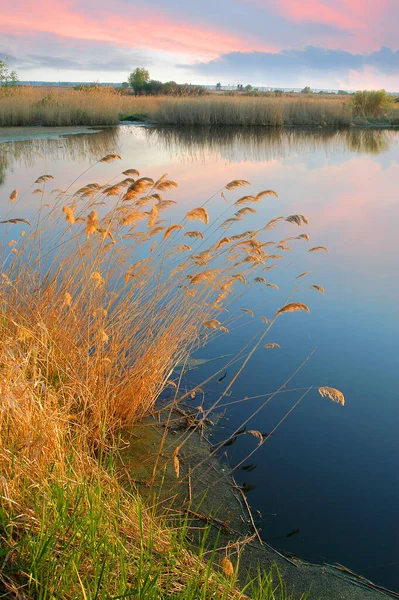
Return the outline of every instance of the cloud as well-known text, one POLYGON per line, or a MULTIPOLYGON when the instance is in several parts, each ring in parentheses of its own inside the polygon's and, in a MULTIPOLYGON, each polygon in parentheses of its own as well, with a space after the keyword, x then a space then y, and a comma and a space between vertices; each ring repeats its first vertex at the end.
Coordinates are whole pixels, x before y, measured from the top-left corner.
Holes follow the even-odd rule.
POLYGON ((387 80, 390 86, 397 62, 399 7, 399 0, 111 0, 36 0, 35 11, 31 11, 31 0, 0 0, 2 4, 0 23, 0 51, 15 57, 21 76, 27 78, 30 73, 39 79, 68 78, 70 72, 74 70, 87 78, 96 79, 115 70, 113 81, 119 81, 130 65, 151 67, 151 75, 156 78, 186 80, 195 75, 197 83, 208 83, 208 77, 244 79, 260 85, 270 83, 281 86, 301 85, 302 78, 316 76, 323 80, 318 87, 327 85, 327 74, 322 71, 330 69, 332 77, 341 67, 341 80, 351 72, 353 80, 367 68, 369 73, 389 73, 387 80), (196 68, 177 68, 182 64, 198 63, 196 68))
POLYGON ((213 60, 196 64, 191 67, 196 74, 221 78, 232 77, 251 81, 257 85, 285 85, 295 86, 305 76, 321 80, 339 77, 344 80, 352 74, 371 69, 387 75, 396 76, 399 90, 399 51, 394 51, 384 46, 378 51, 365 54, 355 54, 341 50, 333 50, 309 46, 302 50, 287 49, 276 53, 266 52, 233 52, 224 54, 213 60))
POLYGON ((48 48, 43 49, 48 53, 26 53, 14 55, 9 52, 4 52, 0 51, 0 61, 8 57, 11 67, 20 71, 27 72, 34 70, 46 69, 79 71, 108 72, 113 73, 123 71, 127 73, 136 65, 144 63, 150 67, 154 59, 150 54, 144 51, 120 51, 120 49, 110 46, 101 44, 90 44, 89 47, 82 48, 75 47, 75 52, 69 56, 64 52, 53 54, 50 53, 48 48))
POLYGON ((325 40, 318 39, 317 32, 307 42, 315 45, 322 45, 331 48, 342 47, 341 41, 345 41, 345 49, 353 51, 367 51, 376 50, 383 44, 398 49, 397 25, 399 17, 399 5, 398 0, 244 0, 249 6, 253 6, 281 17, 289 24, 295 40, 297 40, 298 33, 310 25, 323 26, 330 28, 334 33, 325 40))
POLYGON ((0 31, 13 30, 20 39, 26 33, 37 32, 43 35, 50 34, 58 36, 60 40, 70 38, 95 41, 108 42, 118 47, 165 50, 176 53, 193 54, 202 57, 214 57, 221 53, 236 49, 242 50, 257 49, 270 49, 270 45, 258 43, 248 43, 242 36, 225 31, 222 26, 217 26, 211 22, 205 25, 179 18, 171 18, 166 12, 152 8, 144 2, 136 6, 120 0, 114 0, 110 6, 100 2, 93 6, 88 1, 80 3, 63 0, 38 0, 33 13, 30 9, 31 5, 30 0, 16 0, 12 4, 8 3, 2 10, 0 31))

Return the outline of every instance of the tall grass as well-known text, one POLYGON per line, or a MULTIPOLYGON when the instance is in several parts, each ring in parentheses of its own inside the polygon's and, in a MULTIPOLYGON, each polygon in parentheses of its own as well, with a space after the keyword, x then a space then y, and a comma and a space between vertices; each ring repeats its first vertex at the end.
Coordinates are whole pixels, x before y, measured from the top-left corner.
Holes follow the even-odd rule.
MULTIPOLYGON (((86 90, 77 90, 66 88, 59 88, 20 87, 6 90, 0 89, 0 126, 30 126, 34 125, 51 126, 77 126, 114 125, 118 124, 120 115, 141 111, 142 100, 124 96, 111 88, 90 88, 86 90)), ((152 106, 156 99, 148 99, 145 106, 152 106)))
MULTIPOLYGON (((212 566, 186 548, 183 538, 144 507, 136 494, 124 490, 113 467, 120 428, 133 423, 152 411, 164 389, 176 390, 180 379, 173 372, 193 351, 214 336, 226 334, 245 313, 224 311, 234 297, 257 285, 269 291, 264 275, 287 248, 287 242, 306 244, 307 233, 271 243, 258 240, 280 221, 295 229, 308 221, 301 214, 274 219, 257 231, 233 231, 257 203, 276 193, 270 189, 230 202, 225 214, 212 219, 208 212, 212 198, 187 213, 183 220, 166 218, 174 203, 162 197, 177 185, 165 176, 155 181, 132 168, 106 184, 91 183, 79 188, 77 178, 67 190, 48 190, 53 178, 45 173, 36 180, 33 195, 39 201, 38 214, 31 222, 18 213, 18 204, 25 195, 13 190, 2 224, 0 294, 0 484, 1 492, 0 533, 5 566, 1 582, 19 598, 164 598, 242 598, 230 574, 214 571, 212 566)), ((264 328, 247 361, 266 336, 273 322, 284 313, 310 309, 299 302, 285 304, 264 328)), ((237 179, 218 192, 235 194, 250 183, 237 179)), ((266 598, 279 597, 267 577, 258 589, 270 589, 266 598)), ((340 404, 344 400, 334 388, 319 388, 340 404)), ((119 161, 114 153, 99 160, 105 165, 119 161)), ((309 251, 327 250, 317 246, 309 251)))
POLYGON ((0 126, 46 125, 50 126, 73 125, 109 125, 118 124, 120 116, 147 118, 156 123, 188 125, 229 125, 274 127, 317 126, 341 127, 350 125, 352 116, 348 99, 309 98, 301 96, 280 98, 268 97, 257 98, 244 97, 213 96, 198 98, 140 97, 125 96, 110 88, 90 88, 86 90, 79 90, 56 88, 32 88, 26 87, 0 93, 0 126))
MULTIPOLYGON (((146 97, 124 95, 113 88, 95 86, 84 89, 24 87, 0 89, 0 126, 20 126, 41 125, 45 126, 116 125, 120 118, 147 119, 155 123, 175 125, 212 126, 246 126, 275 128, 290 127, 326 127, 337 128, 350 126, 354 116, 359 115, 364 118, 381 114, 381 92, 358 92, 353 101, 347 96, 287 95, 280 97, 225 96, 211 95, 196 98, 146 97)), ((392 108, 389 118, 398 119, 399 109, 392 108)))
POLYGON ((350 125, 352 117, 350 105, 347 101, 304 98, 279 98, 225 97, 216 96, 203 99, 183 99, 165 100, 157 111, 151 115, 153 121, 158 123, 183 125, 242 126, 258 126, 274 128, 289 127, 346 127, 350 125))

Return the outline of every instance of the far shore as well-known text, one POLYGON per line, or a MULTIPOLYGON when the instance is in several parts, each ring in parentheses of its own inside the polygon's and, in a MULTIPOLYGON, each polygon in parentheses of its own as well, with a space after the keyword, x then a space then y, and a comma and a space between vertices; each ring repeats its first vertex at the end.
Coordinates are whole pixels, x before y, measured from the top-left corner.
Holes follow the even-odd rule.
POLYGON ((280 130, 285 129, 343 129, 353 127, 383 129, 399 129, 399 103, 387 96, 375 99, 375 93, 361 93, 358 101, 350 96, 306 94, 275 96, 232 95, 142 96, 122 93, 112 88, 85 88, 77 90, 68 88, 18 88, 0 96, 0 127, 94 127, 115 126, 122 122, 131 121, 154 125, 230 127, 260 128, 280 130))

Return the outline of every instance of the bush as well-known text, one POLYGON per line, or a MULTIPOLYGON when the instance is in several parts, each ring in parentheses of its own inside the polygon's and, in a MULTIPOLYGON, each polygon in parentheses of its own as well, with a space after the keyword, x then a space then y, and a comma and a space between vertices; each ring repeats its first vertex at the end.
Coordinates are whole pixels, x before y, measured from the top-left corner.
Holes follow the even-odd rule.
POLYGON ((387 110, 394 100, 392 96, 388 95, 384 89, 380 90, 374 91, 358 91, 354 94, 352 103, 355 116, 361 116, 365 118, 370 117, 377 117, 382 115, 387 110))

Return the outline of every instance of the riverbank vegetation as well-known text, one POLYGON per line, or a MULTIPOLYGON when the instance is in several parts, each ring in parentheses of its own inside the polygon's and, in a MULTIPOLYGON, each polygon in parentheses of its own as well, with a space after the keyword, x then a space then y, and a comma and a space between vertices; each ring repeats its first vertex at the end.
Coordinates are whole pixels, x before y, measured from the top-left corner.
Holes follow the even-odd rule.
POLYGON ((134 96, 117 89, 94 85, 90 86, 80 86, 76 89, 7 86, 0 89, 0 126, 29 126, 33 125, 54 126, 94 126, 117 125, 121 119, 148 121, 157 124, 204 126, 238 126, 280 128, 286 127, 343 128, 354 124, 358 126, 399 127, 399 103, 389 102, 389 96, 383 96, 378 92, 364 92, 351 96, 307 94, 288 94, 264 96, 211 94, 198 97, 189 95, 181 97, 167 96, 134 96))
MULTIPOLYGON (((276 287, 263 277, 287 248, 288 239, 282 240, 273 252, 258 236, 280 223, 296 229, 308 221, 301 215, 274 218, 260 230, 232 232, 257 204, 276 192, 267 190, 229 202, 225 221, 210 218, 211 198, 179 219, 164 219, 175 203, 162 197, 177 185, 165 176, 155 181, 132 168, 105 184, 91 183, 79 188, 77 180, 66 190, 53 189, 53 176, 44 173, 29 191, 40 206, 35 217, 21 213, 20 206, 28 192, 11 191, 8 208, 1 220, 0 330, 2 342, 0 349, 0 530, 1 556, 0 589, 11 598, 37 599, 62 598, 115 599, 133 597, 147 600, 205 598, 286 598, 283 583, 269 573, 261 573, 243 589, 238 588, 237 571, 242 547, 226 549, 223 561, 218 553, 205 554, 201 542, 197 554, 186 545, 187 519, 172 527, 158 506, 145 506, 132 485, 126 486, 117 467, 121 432, 154 410, 156 402, 168 389, 174 401, 188 396, 179 391, 180 377, 174 369, 213 337, 225 334, 248 314, 241 311, 225 311, 233 297, 256 285, 264 287, 265 293, 276 287)), ((274 321, 286 312, 309 311, 307 306, 290 298, 270 320, 262 317, 260 336, 244 357, 244 365, 264 341, 274 321)), ((237 194, 250 183, 235 179, 216 195, 237 194)), ((318 391, 343 405, 343 396, 336 389, 323 387, 318 391)), ((179 481, 179 449, 166 459, 179 481)), ((107 167, 120 159, 112 153, 97 161, 107 167)), ((307 233, 288 238, 295 244, 307 243, 307 233)), ((327 251, 321 245, 309 251, 327 251)))

